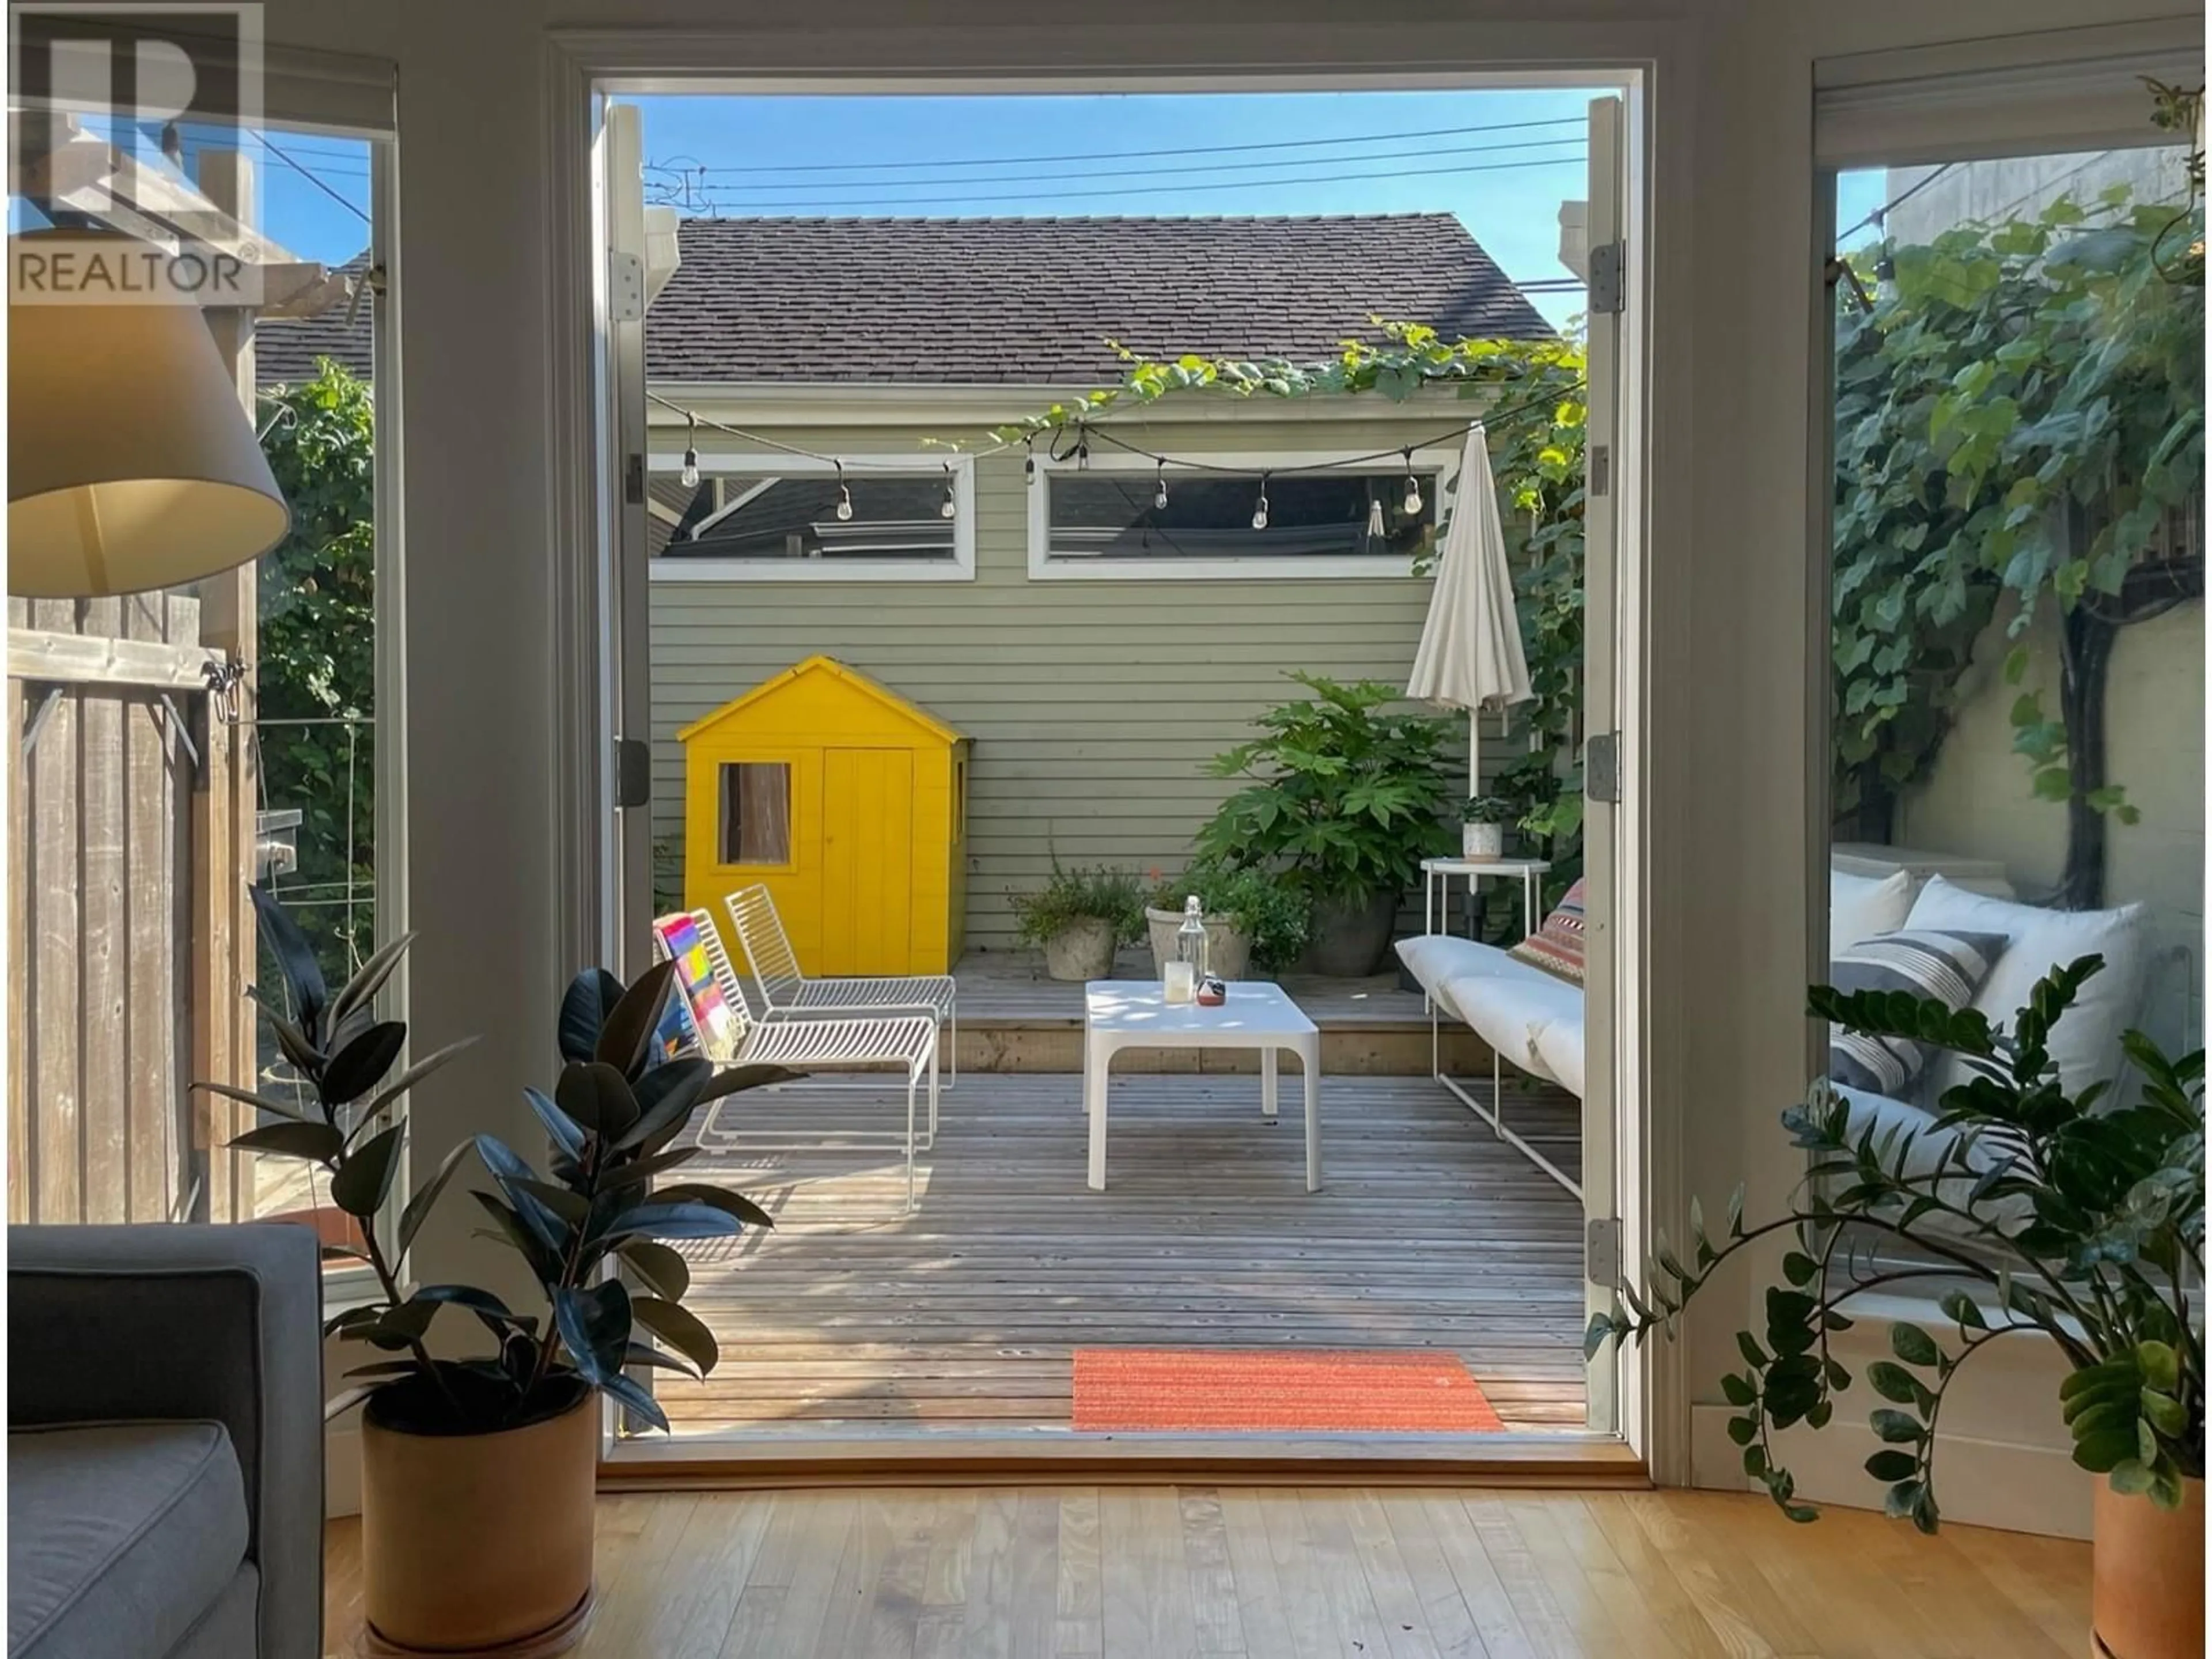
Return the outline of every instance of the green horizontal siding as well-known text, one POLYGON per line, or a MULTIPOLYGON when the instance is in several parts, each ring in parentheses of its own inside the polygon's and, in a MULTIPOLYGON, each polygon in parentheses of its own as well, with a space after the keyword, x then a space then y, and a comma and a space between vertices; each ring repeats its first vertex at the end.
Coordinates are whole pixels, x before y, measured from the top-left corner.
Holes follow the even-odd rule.
MULTIPOLYGON (((1013 945, 1009 893, 1035 887, 1058 860, 1174 871, 1188 858, 1190 837, 1231 786, 1204 773, 1208 758, 1249 736, 1255 714, 1296 693, 1286 670, 1403 684, 1412 665, 1431 588, 1426 580, 1032 580, 1028 574, 1027 505, 1021 457, 1007 453, 976 464, 976 580, 958 583, 654 582, 651 586, 655 835, 681 848, 684 778, 676 730, 805 656, 823 652, 867 673, 971 736, 967 939, 972 949, 1013 945)), ((1401 422, 1152 425, 1138 441, 1168 451, 1368 453, 1433 437, 1453 416, 1433 410, 1401 422)), ((811 450, 852 454, 918 453, 920 433, 787 434, 811 450)))

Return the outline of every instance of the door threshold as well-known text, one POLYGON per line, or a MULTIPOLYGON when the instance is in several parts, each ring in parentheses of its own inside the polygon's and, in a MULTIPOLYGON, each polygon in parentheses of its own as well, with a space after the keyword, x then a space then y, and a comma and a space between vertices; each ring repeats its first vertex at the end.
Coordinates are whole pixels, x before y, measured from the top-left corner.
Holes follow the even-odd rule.
POLYGON ((1641 1458, 1617 1437, 1589 1434, 1516 1432, 1480 1436, 1115 1434, 953 1434, 784 1441, 635 1439, 624 1442, 599 1468, 601 1492, 830 1486, 999 1486, 1045 1484, 1162 1484, 1449 1486, 1596 1490, 1645 1490, 1652 1484, 1641 1458))

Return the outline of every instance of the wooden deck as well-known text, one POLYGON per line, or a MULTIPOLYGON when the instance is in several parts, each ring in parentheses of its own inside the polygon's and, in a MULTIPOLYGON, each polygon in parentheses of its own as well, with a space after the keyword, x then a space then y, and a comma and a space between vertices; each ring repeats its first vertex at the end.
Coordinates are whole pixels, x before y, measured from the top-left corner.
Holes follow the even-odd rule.
MULTIPOLYGON (((963 1023, 1069 1021, 1079 1026, 1084 1014, 1084 984, 1046 978, 1039 953, 1020 951, 969 952, 955 969, 963 1023)), ((1398 975, 1391 973, 1351 979, 1291 975, 1282 976, 1281 986, 1316 1023, 1428 1026, 1428 1017, 1421 995, 1401 988, 1398 975)), ((1126 947, 1119 956, 1113 977, 1140 981, 1156 977, 1148 948, 1126 947)))
MULTIPOLYGON (((723 1245, 692 1247, 692 1307, 717 1334, 725 1358, 704 1384, 657 1373, 659 1394, 679 1432, 829 1433, 1066 1430, 1070 1418, 1072 1350, 1082 1346, 1443 1349, 1460 1355, 1510 1429, 1578 1427, 1583 1417, 1580 1206, 1426 1079, 1329 1076, 1322 1094, 1327 1190, 1306 1194, 1294 1075, 1276 1126, 1260 1118, 1255 1079, 1233 1075, 1133 1076, 1115 1082, 1107 1193, 1087 1190, 1079 1079, 1037 1073, 965 1076, 945 1100, 937 1150, 923 1157, 917 1212, 906 1215, 899 1155, 852 1144, 860 1131, 891 1129, 903 1116, 890 1090, 810 1085, 739 1097, 696 1133, 707 1153, 680 1173, 732 1184, 771 1210, 778 1227, 723 1245), (770 1137, 811 1141, 805 1152, 754 1150, 770 1137)), ((1509 1111, 1571 1169, 1579 1132, 1576 1103, 1563 1096, 1530 1098, 1509 1111)))

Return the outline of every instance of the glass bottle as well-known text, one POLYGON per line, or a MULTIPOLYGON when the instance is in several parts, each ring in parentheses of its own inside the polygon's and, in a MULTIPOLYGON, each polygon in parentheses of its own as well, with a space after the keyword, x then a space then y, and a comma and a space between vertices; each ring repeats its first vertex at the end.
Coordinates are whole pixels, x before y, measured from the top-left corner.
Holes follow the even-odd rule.
POLYGON ((1204 921, 1200 900, 1196 895, 1187 896, 1183 920, 1178 930, 1176 939, 1178 961, 1189 965, 1193 988, 1205 980, 1208 973, 1209 936, 1204 921))

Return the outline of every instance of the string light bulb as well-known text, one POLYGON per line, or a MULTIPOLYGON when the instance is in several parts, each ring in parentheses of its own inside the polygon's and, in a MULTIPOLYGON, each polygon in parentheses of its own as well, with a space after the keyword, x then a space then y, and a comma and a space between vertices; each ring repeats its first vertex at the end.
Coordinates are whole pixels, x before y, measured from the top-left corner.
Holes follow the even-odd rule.
POLYGON ((1269 503, 1267 493, 1267 474, 1262 473, 1261 479, 1258 495, 1251 519, 1251 526, 1255 531, 1266 531, 1269 523, 1269 503))
POLYGON ((1038 469, 1034 450, 1034 436, 1024 439, 1024 472, 1025 483, 1032 487, 1036 484, 1038 478, 1038 469))
POLYGON ((687 441, 679 476, 682 484, 688 489, 696 489, 701 478, 696 438, 697 420, 696 415, 688 415, 687 441))
POLYGON ((845 481, 842 462, 836 462, 837 481, 838 498, 835 509, 835 517, 841 521, 850 521, 854 516, 854 507, 849 489, 845 481))
POLYGON ((952 471, 948 462, 944 467, 945 481, 942 498, 939 508, 939 518, 949 520, 954 519, 957 514, 957 506, 952 471))
POLYGON ((1153 499, 1153 506, 1156 511, 1165 511, 1170 505, 1170 496, 1164 477, 1164 462, 1161 461, 1156 464, 1156 489, 1153 499))
POLYGON ((1406 492, 1402 504, 1402 511, 1409 518, 1417 517, 1422 511, 1424 505, 1418 478, 1413 471, 1412 451, 1408 448, 1404 453, 1407 465, 1406 492))

